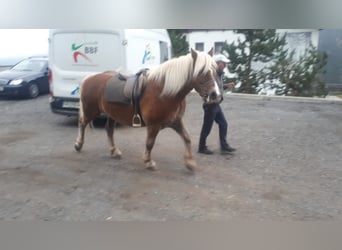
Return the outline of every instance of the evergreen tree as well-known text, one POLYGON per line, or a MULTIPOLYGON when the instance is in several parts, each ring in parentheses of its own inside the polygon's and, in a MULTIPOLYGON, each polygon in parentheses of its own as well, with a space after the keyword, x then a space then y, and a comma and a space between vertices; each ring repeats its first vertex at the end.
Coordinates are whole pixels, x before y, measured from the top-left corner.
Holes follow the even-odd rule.
POLYGON ((295 50, 290 51, 286 46, 286 35, 278 36, 274 30, 234 30, 235 33, 243 35, 237 41, 237 43, 227 44, 224 47, 224 53, 228 54, 231 61, 230 66, 230 72, 237 74, 236 81, 241 83, 236 92, 252 93, 261 92, 272 89, 276 95, 309 96, 325 96, 328 92, 324 82, 320 79, 325 72, 324 68, 327 62, 327 54, 318 50, 311 44, 297 60, 294 58, 295 50))
POLYGON ((186 40, 186 36, 183 29, 169 29, 166 31, 168 31, 172 45, 173 56, 176 57, 189 53, 189 45, 187 41, 186 40))
POLYGON ((227 53, 231 61, 230 66, 230 71, 237 74, 237 81, 241 83, 236 92, 251 93, 256 93, 260 80, 264 78, 265 73, 262 66, 260 70, 258 68, 262 65, 266 64, 270 62, 283 51, 286 43, 285 36, 279 37, 276 33, 274 29, 239 29, 233 31, 236 33, 242 35, 242 37, 238 38, 237 44, 234 43, 230 44, 226 44, 223 48, 223 53, 227 53))
POLYGON ((296 61, 293 57, 294 51, 288 56, 279 57, 274 65, 270 67, 271 74, 269 76, 270 83, 279 80, 282 84, 282 86, 278 85, 273 86, 276 90, 277 94, 296 96, 304 96, 308 97, 317 96, 323 96, 327 95, 328 91, 321 77, 325 72, 324 68, 327 62, 327 53, 317 50, 311 43, 308 49, 306 49, 304 54, 296 61))

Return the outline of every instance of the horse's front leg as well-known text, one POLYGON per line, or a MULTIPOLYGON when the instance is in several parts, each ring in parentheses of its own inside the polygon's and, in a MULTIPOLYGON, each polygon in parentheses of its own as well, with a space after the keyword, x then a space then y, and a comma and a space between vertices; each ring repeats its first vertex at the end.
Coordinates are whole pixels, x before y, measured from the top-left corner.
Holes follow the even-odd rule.
POLYGON ((173 124, 171 127, 180 135, 183 140, 185 144, 185 149, 184 158, 186 167, 190 170, 193 171, 195 170, 197 164, 193 157, 191 147, 191 141, 190 136, 186 128, 183 123, 182 119, 179 120, 173 123, 173 124))
POLYGON ((107 120, 105 127, 108 139, 110 146, 110 153, 112 157, 119 159, 121 158, 122 154, 119 148, 116 147, 114 141, 114 136, 113 138, 115 122, 112 118, 111 119, 108 115, 107 120))
POLYGON ((147 129, 147 135, 145 151, 143 157, 146 169, 152 170, 156 170, 157 169, 155 161, 154 162, 151 158, 151 152, 155 142, 156 137, 158 134, 160 130, 160 126, 148 126, 147 129))

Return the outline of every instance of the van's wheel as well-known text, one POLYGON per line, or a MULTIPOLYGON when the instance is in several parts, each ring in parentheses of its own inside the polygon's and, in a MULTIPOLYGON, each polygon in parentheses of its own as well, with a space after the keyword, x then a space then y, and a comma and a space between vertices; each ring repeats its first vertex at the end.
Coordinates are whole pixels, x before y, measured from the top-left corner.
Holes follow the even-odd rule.
POLYGON ((28 89, 28 96, 31 98, 36 98, 39 94, 39 89, 37 84, 33 82, 34 83, 31 83, 28 89))

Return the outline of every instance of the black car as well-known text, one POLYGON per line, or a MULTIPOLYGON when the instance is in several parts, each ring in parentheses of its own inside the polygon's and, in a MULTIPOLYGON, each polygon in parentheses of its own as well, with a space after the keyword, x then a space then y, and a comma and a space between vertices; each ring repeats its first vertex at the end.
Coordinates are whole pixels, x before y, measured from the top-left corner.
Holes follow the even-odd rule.
POLYGON ((20 96, 24 97, 35 98, 39 95, 49 92, 49 80, 48 57, 30 57, 21 61, 8 70, 0 72, 0 96, 20 96))

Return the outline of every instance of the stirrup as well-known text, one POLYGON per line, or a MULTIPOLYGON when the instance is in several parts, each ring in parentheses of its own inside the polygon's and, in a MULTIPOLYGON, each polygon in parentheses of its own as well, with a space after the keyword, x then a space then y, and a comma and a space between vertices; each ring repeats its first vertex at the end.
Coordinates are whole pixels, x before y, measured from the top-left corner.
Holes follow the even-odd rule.
POLYGON ((141 119, 140 115, 138 114, 134 114, 134 115, 132 119, 132 126, 135 127, 140 127, 142 126, 141 119))

